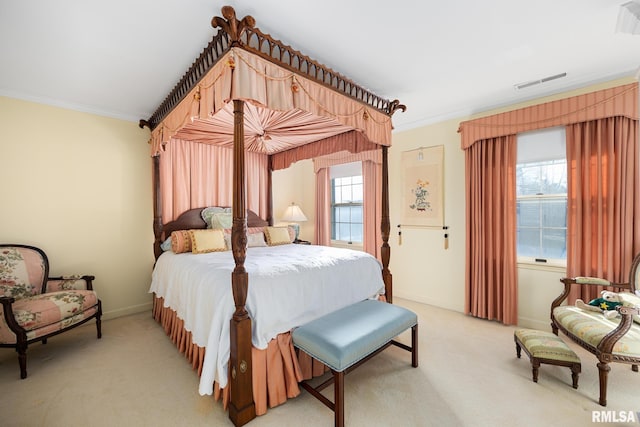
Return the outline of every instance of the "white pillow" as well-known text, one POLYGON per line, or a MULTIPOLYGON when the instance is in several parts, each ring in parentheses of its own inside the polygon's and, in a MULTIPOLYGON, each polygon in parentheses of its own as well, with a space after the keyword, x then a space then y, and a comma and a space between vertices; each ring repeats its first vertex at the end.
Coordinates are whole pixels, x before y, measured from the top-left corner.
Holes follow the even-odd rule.
POLYGON ((266 247, 267 245, 264 234, 263 232, 256 232, 258 233, 253 233, 247 234, 248 247, 266 247))
MULTIPOLYGON (((263 231, 254 231, 249 227, 247 235, 247 247, 264 247, 268 245, 265 240, 265 236, 263 231)), ((232 250, 231 233, 231 229, 224 229, 224 237, 226 245, 228 250, 232 250)))
POLYGON ((204 221, 207 225, 207 228, 217 228, 212 226, 212 216, 217 213, 227 213, 232 214, 232 208, 214 207, 207 207, 201 211, 201 216, 204 221))
POLYGON ((232 213, 220 212, 213 214, 210 219, 210 223, 208 224, 208 228, 217 229, 228 229, 232 227, 233 221, 232 213))
POLYGON ((172 244, 171 237, 168 237, 161 245, 161 249, 164 251, 168 251, 172 249, 172 244))

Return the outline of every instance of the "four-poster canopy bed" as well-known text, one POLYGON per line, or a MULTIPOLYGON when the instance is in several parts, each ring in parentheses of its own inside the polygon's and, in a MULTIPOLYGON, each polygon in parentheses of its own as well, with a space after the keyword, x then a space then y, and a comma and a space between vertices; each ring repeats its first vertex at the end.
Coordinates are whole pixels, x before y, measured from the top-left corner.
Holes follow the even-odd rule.
MULTIPOLYGON (((276 248, 247 248, 248 231, 273 224, 271 193, 271 171, 285 168, 297 160, 316 158, 336 152, 357 153, 381 149, 382 167, 381 263, 376 260, 377 278, 361 279, 366 288, 350 298, 364 299, 378 296, 371 290, 379 280, 387 302, 392 303, 392 276, 389 270, 390 250, 388 242, 390 232, 387 151, 391 143, 391 117, 396 110, 406 110, 399 102, 382 99, 339 74, 258 30, 252 17, 236 18, 233 8, 224 6, 221 17, 212 18, 212 26, 220 28, 209 44, 154 114, 139 124, 151 128, 154 192, 154 252, 157 259, 151 289, 155 293, 154 316, 161 321, 178 346, 200 371, 211 371, 206 360, 215 351, 197 344, 195 327, 184 319, 194 314, 183 314, 169 303, 174 291, 160 285, 174 280, 160 277, 170 259, 178 259, 181 254, 162 253, 161 245, 174 231, 207 228, 201 214, 205 206, 230 206, 232 224, 230 234, 232 260, 231 285, 227 297, 232 299, 229 328, 228 378, 218 373, 215 377, 225 389, 230 418, 235 425, 243 425, 267 409, 256 408, 253 389, 258 381, 254 368, 257 349, 252 344, 252 331, 258 327, 251 322, 257 308, 252 305, 261 279, 247 269, 261 269, 252 262, 254 254, 276 248), (225 158, 233 167, 231 187, 223 163, 206 163, 213 157, 225 158)), ((313 259, 333 256, 321 251, 333 249, 317 246, 305 248, 313 259)), ((313 308, 317 314, 338 308, 313 308)), ((200 391, 204 394, 210 391, 201 381, 200 391)), ((205 256, 189 254, 203 263, 205 256)), ((289 341, 283 353, 293 348, 289 341)), ((291 257, 283 252, 279 257, 291 257)))

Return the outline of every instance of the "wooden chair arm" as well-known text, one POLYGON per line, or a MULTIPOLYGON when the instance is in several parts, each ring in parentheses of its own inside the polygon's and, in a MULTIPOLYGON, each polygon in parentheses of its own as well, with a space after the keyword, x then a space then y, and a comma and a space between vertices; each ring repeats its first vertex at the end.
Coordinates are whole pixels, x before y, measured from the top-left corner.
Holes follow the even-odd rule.
POLYGON ((629 306, 620 306, 616 307, 617 310, 623 315, 624 315, 628 314, 632 316, 635 315, 639 315, 640 317, 640 306, 635 305, 637 306, 633 307, 629 306))
POLYGON ((565 278, 560 278, 560 282, 564 284, 564 288, 561 294, 552 302, 551 309, 551 318, 553 318, 553 310, 557 307, 561 305, 564 300, 568 297, 571 287, 572 283, 575 283, 575 279, 565 278))
POLYGON ((16 334, 25 333, 24 329, 17 323, 13 310, 12 305, 16 300, 14 297, 10 297, 2 296, 0 299, 0 304, 2 304, 3 311, 4 315, 4 319, 9 328, 16 334))
POLYGON ((569 278, 563 278, 559 280, 562 282, 572 284, 588 285, 597 286, 611 287, 625 289, 629 290, 630 288, 629 283, 624 283, 612 282, 605 279, 594 277, 580 276, 569 278))
POLYGON ((619 306, 615 308, 620 314, 622 318, 618 326, 603 338, 598 346, 598 350, 602 353, 610 354, 613 352, 613 348, 616 342, 620 340, 629 330, 633 323, 633 315, 640 315, 640 307, 633 307, 619 306))
POLYGON ((6 309, 8 306, 10 310, 11 309, 11 305, 15 302, 15 298, 13 297, 0 296, 0 305, 1 303, 4 309, 6 309))
POLYGON ((589 277, 576 277, 575 279, 578 284, 594 285, 599 286, 597 285, 608 287, 612 287, 618 290, 622 289, 631 290, 629 283, 623 283, 613 282, 602 279, 595 278, 589 277), (601 283, 607 283, 603 285, 601 283))

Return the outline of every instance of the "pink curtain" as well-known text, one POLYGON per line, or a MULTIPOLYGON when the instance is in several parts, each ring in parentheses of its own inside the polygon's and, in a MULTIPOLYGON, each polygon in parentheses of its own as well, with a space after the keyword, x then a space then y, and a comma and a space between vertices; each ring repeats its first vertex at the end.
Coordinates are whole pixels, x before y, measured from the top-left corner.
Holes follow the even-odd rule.
POLYGON ((316 244, 320 245, 329 246, 331 239, 330 209, 331 199, 331 189, 329 168, 320 168, 316 173, 316 213, 315 236, 316 244))
POLYGON ((516 243, 516 195, 515 190, 516 146, 516 135, 511 135, 479 141, 465 149, 466 190, 466 238, 465 311, 473 316, 500 321, 508 325, 517 324, 517 266, 516 243))
MULTIPOLYGON (((461 133, 461 147, 466 150, 467 174, 473 168, 480 168, 481 161, 470 155, 470 148, 516 133, 560 125, 567 126, 567 158, 570 166, 569 187, 567 276, 588 275, 604 276, 609 279, 626 281, 631 257, 640 250, 640 232, 632 220, 638 218, 638 192, 640 188, 638 181, 638 82, 628 84, 462 122, 459 129, 461 133)), ((483 270, 489 268, 468 260, 475 256, 490 260, 490 254, 474 254, 480 241, 496 239, 498 245, 506 236, 493 237, 489 225, 475 222, 481 221, 472 215, 481 205, 478 195, 484 190, 477 182, 468 182, 467 187, 467 309, 471 312, 489 312, 488 308, 479 307, 484 300, 495 300, 494 296, 474 293, 476 285, 475 276, 489 274, 483 270)), ((592 294, 580 293, 571 297, 590 298, 592 294)), ((506 296, 516 301, 515 294, 506 296)))
POLYGON ((382 245, 381 229, 382 185, 382 164, 371 161, 363 161, 362 166, 364 193, 363 207, 364 211, 363 226, 363 249, 368 253, 380 259, 380 249, 382 245))
MULTIPOLYGON (((568 176, 567 273, 568 277, 581 276, 595 276, 618 282, 627 282, 633 256, 640 251, 640 184, 638 136, 638 121, 623 117, 611 117, 602 119, 573 124, 566 127, 568 176)), ((569 301, 579 298, 588 301, 598 296, 600 289, 585 286, 582 290, 575 287, 569 301)))
MULTIPOLYGON (((181 213, 191 208, 211 206, 232 206, 232 180, 233 154, 231 149, 189 141, 177 140, 173 139, 160 154, 160 180, 163 224, 173 220, 181 213)), ((247 207, 263 218, 267 217, 268 211, 267 202, 268 180, 268 157, 263 154, 247 152, 245 157, 247 176, 247 207)))

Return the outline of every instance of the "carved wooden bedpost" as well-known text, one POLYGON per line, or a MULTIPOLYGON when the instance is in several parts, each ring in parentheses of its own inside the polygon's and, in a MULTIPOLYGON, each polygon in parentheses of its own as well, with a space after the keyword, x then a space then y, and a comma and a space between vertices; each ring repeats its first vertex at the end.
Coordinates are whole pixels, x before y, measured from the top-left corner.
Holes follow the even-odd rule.
POLYGON ((389 269, 390 255, 390 247, 388 243, 390 234, 389 200, 388 166, 388 147, 384 146, 382 148, 382 202, 381 225, 381 236, 383 241, 381 249, 381 256, 383 268, 382 273, 385 286, 385 291, 387 302, 392 303, 393 301, 393 296, 392 275, 389 269))
POLYGON ((153 208, 154 212, 153 228, 154 234, 154 253, 156 261, 162 252, 161 245, 161 236, 163 228, 162 219, 162 202, 160 184, 160 155, 157 154, 152 157, 153 179, 154 194, 153 198, 154 204, 153 208))
MULTIPOLYGON (((160 182, 160 153, 154 153, 152 157, 152 176, 153 198, 153 209, 154 215, 153 222, 154 242, 153 246, 155 259, 157 260, 162 253, 161 247, 163 226, 162 219, 162 202, 160 182)), ((150 122, 146 120, 142 119, 139 122, 139 126, 142 130, 146 127, 152 130, 150 122)))
MULTIPOLYGON (((389 198, 388 163, 388 146, 382 146, 382 202, 381 225, 381 236, 383 241, 381 249, 381 256, 383 268, 382 273, 385 286, 386 299, 389 303, 393 303, 393 294, 392 275, 389 269, 390 255, 390 247, 388 243, 390 234, 389 198)), ((406 106, 395 99, 388 104, 387 111, 390 117, 397 111, 406 111, 406 106)))
POLYGON ((251 320, 245 307, 248 290, 248 274, 245 269, 244 264, 246 256, 247 230, 245 167, 244 154, 244 100, 234 100, 234 136, 233 155, 234 159, 233 178, 233 206, 232 251, 236 265, 231 277, 233 294, 235 305, 235 310, 230 327, 230 359, 229 363, 230 373, 229 384, 230 388, 229 417, 235 426, 241 426, 252 420, 256 415, 252 389, 252 362, 251 357, 252 345, 251 320))
MULTIPOLYGON (((248 274, 244 266, 247 244, 247 223, 244 148, 244 100, 234 100, 234 128, 233 161, 234 165, 233 176, 233 202, 232 251, 236 265, 232 275, 232 287, 235 305, 235 311, 231 320, 230 343, 230 358, 229 363, 230 375, 229 384, 230 390, 229 417, 235 426, 242 426, 256 417, 252 388, 252 341, 251 320, 246 310, 245 305, 248 292, 248 274)), ((214 28, 219 27, 228 34, 232 45, 241 44, 241 36, 245 30, 255 25, 254 17, 248 16, 239 21, 236 17, 235 10, 230 6, 223 6, 222 11, 223 17, 214 17, 210 23, 214 28)))
POLYGON ((267 221, 270 226, 274 226, 273 198, 273 194, 272 192, 273 186, 272 182, 273 168, 272 158, 270 155, 268 158, 268 169, 267 192, 267 221))

